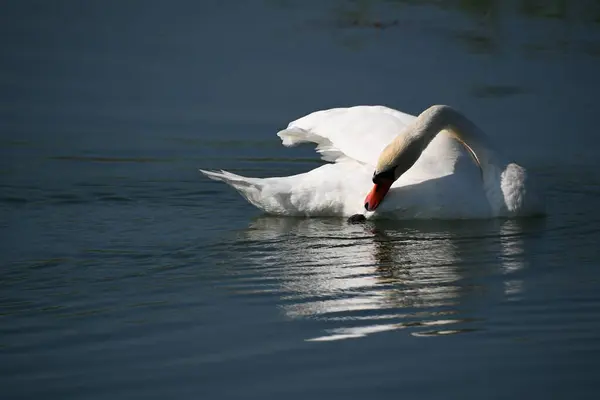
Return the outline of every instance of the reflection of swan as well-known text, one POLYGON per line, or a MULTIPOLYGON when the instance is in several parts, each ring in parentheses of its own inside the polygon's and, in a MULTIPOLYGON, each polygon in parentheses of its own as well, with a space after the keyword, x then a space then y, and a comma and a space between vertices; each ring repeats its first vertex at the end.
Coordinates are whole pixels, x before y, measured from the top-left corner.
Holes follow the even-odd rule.
POLYGON ((525 258, 524 229, 527 225, 508 220, 459 223, 425 221, 410 223, 368 223, 364 225, 349 225, 338 219, 306 219, 262 217, 241 233, 241 240, 251 243, 250 254, 243 254, 244 259, 254 265, 253 271, 263 277, 257 280, 253 273, 250 280, 239 286, 247 293, 248 286, 261 282, 266 291, 254 286, 255 292, 276 295, 280 308, 288 318, 311 318, 327 323, 326 333, 310 340, 335 340, 359 337, 389 330, 407 329, 416 336, 453 334, 477 329, 479 322, 462 309, 474 310, 487 295, 514 298, 525 288, 519 271, 527 265, 525 258), (488 278, 498 276, 500 280, 488 278))
POLYGON ((510 300, 514 300, 518 298, 524 290, 524 280, 513 277, 527 266, 527 261, 524 257, 524 248, 522 234, 522 227, 514 221, 505 221, 500 230, 500 240, 502 263, 502 272, 506 277, 504 281, 504 290, 505 294, 510 300))
POLYGON ((314 112, 289 124, 288 128, 278 133, 287 147, 306 142, 316 143, 318 151, 325 160, 335 162, 298 175, 275 178, 247 178, 224 171, 219 172, 201 171, 210 178, 226 182, 238 190, 251 203, 270 214, 316 216, 347 216, 368 211, 368 217, 374 215, 373 211, 396 218, 481 218, 527 215, 543 212, 542 200, 532 185, 531 179, 524 168, 503 158, 493 147, 486 136, 467 118, 448 106, 433 106, 421 113, 418 118, 386 107, 359 106, 314 112), (375 184, 369 192, 371 178, 375 184))
POLYGON ((246 260, 254 260, 261 270, 268 270, 270 277, 278 282, 282 311, 290 318, 315 318, 343 326, 328 330, 327 336, 318 340, 330 340, 362 336, 371 333, 411 326, 451 323, 453 310, 427 311, 431 307, 452 307, 460 294, 455 283, 460 277, 453 272, 455 262, 453 244, 444 238, 440 240, 391 240, 383 233, 376 232, 374 237, 371 226, 348 225, 338 220, 291 219, 271 218, 259 218, 244 234, 245 238, 257 242, 263 241, 271 247, 267 256, 245 256, 246 260), (429 253, 427 258, 421 256, 429 253))
POLYGON ((269 240, 273 237, 287 236, 276 244, 276 253, 268 259, 259 259, 260 264, 264 269, 265 264, 281 266, 281 290, 290 294, 283 296, 285 300, 293 301, 284 306, 286 314, 291 317, 312 316, 331 313, 385 308, 385 298, 380 291, 374 290, 378 279, 373 273, 373 266, 376 262, 373 256, 373 235, 365 232, 363 227, 344 224, 338 220, 328 220, 260 218, 246 232, 246 237, 256 240, 269 240), (355 295, 362 292, 368 295, 355 295))

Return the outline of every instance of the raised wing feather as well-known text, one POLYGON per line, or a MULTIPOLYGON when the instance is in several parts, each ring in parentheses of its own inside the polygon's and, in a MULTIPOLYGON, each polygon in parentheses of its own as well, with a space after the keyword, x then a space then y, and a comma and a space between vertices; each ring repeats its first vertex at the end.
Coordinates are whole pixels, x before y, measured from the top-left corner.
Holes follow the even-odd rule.
POLYGON ((317 144, 317 150, 325 161, 342 162, 349 159, 354 160, 366 165, 375 166, 382 150, 413 121, 416 117, 382 106, 357 106, 349 108, 337 108, 314 112, 290 123, 287 129, 277 132, 285 146, 294 146, 301 143, 311 142, 317 144))

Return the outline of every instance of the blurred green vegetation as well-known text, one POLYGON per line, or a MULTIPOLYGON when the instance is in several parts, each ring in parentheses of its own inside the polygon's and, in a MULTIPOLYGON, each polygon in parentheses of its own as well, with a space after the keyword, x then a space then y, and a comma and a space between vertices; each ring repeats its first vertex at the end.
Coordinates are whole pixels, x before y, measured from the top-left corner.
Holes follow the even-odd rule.
MULTIPOLYGON (((555 57, 569 57, 576 53, 591 57, 600 57, 600 0, 386 0, 339 0, 323 2, 318 6, 299 0, 267 0, 271 5, 291 11, 295 8, 310 7, 316 20, 306 21, 310 29, 321 29, 327 31, 337 43, 350 50, 359 51, 386 36, 389 44, 389 38, 400 35, 418 40, 419 36, 435 35, 451 42, 455 42, 470 54, 488 56, 511 53, 513 56, 532 59, 544 59, 555 57)), ((475 82, 468 88, 471 95, 481 99, 504 98, 523 94, 532 91, 520 82, 475 82)))
MULTIPOLYGON (((350 49, 359 50, 374 39, 363 33, 367 31, 381 31, 410 27, 434 33, 441 33, 460 43, 468 52, 476 54, 489 54, 497 52, 504 40, 503 31, 510 29, 520 30, 516 36, 523 37, 518 49, 528 57, 538 57, 561 54, 571 50, 596 57, 600 55, 600 0, 415 0, 337 0, 320 3, 326 17, 316 24, 311 20, 311 26, 317 26, 331 31, 338 42, 350 49), (428 20, 415 20, 414 7, 457 13, 458 18, 440 19, 443 26, 432 25, 428 20), (595 35, 588 36, 579 32, 579 37, 571 34, 575 26, 582 27, 595 35), (537 22, 552 24, 551 29, 540 30, 537 22), (506 22, 511 20, 519 22, 516 26, 506 22), (460 14, 467 18, 460 19, 460 14)), ((301 0, 267 0, 271 5, 282 8, 290 8, 308 6, 301 0)))
POLYGON ((514 8, 516 13, 529 18, 542 18, 565 19, 572 18, 576 20, 600 23, 600 0, 517 0, 510 2, 503 0, 347 0, 338 3, 344 3, 344 7, 353 8, 346 15, 359 14, 362 19, 368 14, 371 8, 383 3, 402 5, 426 5, 455 10, 481 17, 491 17, 501 11, 501 3, 508 4, 514 8))

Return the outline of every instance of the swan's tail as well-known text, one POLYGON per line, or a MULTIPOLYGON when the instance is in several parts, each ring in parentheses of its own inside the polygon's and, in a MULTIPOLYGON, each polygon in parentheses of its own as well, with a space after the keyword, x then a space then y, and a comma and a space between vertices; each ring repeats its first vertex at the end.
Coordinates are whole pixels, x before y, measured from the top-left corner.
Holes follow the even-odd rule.
POLYGON ((206 175, 209 178, 218 181, 224 182, 235 188, 239 191, 255 189, 260 189, 262 185, 260 184, 261 179, 257 178, 250 178, 234 174, 223 170, 217 171, 211 171, 199 169, 199 171, 206 175))
POLYGON ((269 179, 245 177, 222 170, 218 171, 209 171, 200 169, 199 171, 211 179, 223 182, 233 187, 249 202, 258 208, 267 212, 274 212, 271 202, 267 194, 268 190, 265 190, 269 179))

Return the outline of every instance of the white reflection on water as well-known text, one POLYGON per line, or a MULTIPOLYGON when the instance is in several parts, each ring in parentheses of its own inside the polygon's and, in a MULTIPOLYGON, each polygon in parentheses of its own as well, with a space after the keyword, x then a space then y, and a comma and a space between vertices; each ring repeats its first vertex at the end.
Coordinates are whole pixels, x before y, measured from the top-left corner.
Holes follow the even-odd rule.
MULTIPOLYGON (((526 261, 524 255, 524 248, 522 245, 522 235, 518 225, 513 221, 508 221, 501 226, 500 237, 502 256, 502 261, 501 266, 505 275, 511 275, 526 267, 526 261)), ((517 298, 524 290, 524 283, 522 279, 506 279, 504 282, 504 290, 507 297, 513 300, 517 298)))
POLYGON ((257 220, 243 233, 244 239, 267 246, 270 251, 248 255, 254 264, 277 282, 283 312, 290 318, 310 318, 325 321, 334 327, 326 329, 326 335, 306 340, 321 341, 362 337, 373 333, 408 328, 414 336, 432 336, 480 330, 481 321, 468 315, 462 308, 477 306, 477 297, 500 291, 503 296, 515 296, 524 290, 524 281, 511 277, 525 266, 524 235, 520 224, 512 221, 472 222, 431 222, 407 224, 377 224, 351 225, 342 220, 273 218, 265 217, 257 220))

